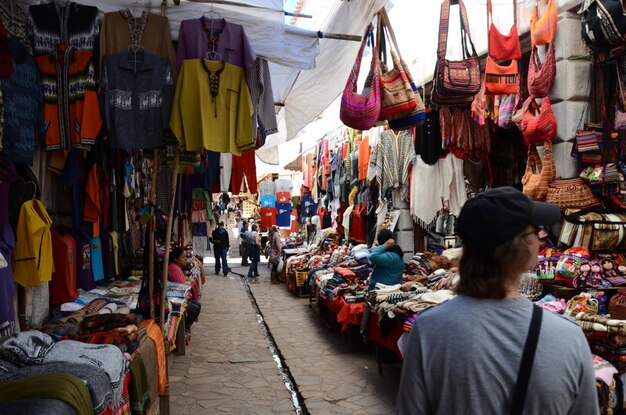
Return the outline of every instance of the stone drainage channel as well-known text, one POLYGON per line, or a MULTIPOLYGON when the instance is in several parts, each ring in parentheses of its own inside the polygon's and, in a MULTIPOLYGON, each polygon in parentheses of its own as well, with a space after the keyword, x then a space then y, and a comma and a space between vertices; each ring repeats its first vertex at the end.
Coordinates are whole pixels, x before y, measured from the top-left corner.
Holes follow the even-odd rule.
POLYGON ((231 270, 230 273, 240 276, 252 304, 255 310, 257 320, 268 343, 270 351, 282 378, 284 384, 291 396, 291 400, 297 415, 309 415, 310 413, 306 406, 304 398, 299 390, 296 382, 273 336, 269 327, 265 321, 262 313, 255 298, 246 276, 238 273, 231 270))

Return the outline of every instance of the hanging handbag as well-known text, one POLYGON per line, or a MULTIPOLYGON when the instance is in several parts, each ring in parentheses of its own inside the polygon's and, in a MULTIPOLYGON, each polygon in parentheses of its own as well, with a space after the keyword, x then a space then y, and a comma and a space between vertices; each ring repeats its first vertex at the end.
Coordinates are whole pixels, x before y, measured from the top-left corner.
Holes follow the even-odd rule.
POLYGON ((494 95, 517 94, 519 90, 518 61, 513 59, 510 64, 507 66, 497 64, 489 55, 486 59, 485 76, 485 95, 494 95))
MULTIPOLYGON (((425 106, 421 96, 409 70, 408 66, 401 56, 399 56, 399 61, 408 80, 415 97, 417 104, 415 108, 409 113, 404 116, 397 118, 388 120, 390 128, 397 131, 411 128, 423 123, 426 117, 425 106)), ((379 18, 382 18, 385 25, 385 33, 390 37, 393 44, 399 55, 399 49, 395 34, 389 20, 386 10, 383 8, 379 14, 379 18)))
POLYGON ((362 41, 358 54, 343 92, 340 110, 340 119, 345 125, 358 130, 368 130, 378 121, 381 109, 380 82, 380 69, 378 63, 378 56, 373 34, 373 25, 370 24, 362 41), (372 60, 370 68, 370 72, 366 81, 363 94, 358 94, 356 91, 358 78, 364 49, 368 39, 373 48, 372 60))
POLYGON ((626 234, 624 230, 626 227, 626 214, 621 210, 615 211, 598 207, 589 209, 585 209, 574 212, 567 210, 565 215, 559 238, 559 242, 566 246, 575 246, 584 248, 593 251, 621 251, 626 250, 626 234))
POLYGON ((514 22, 508 34, 509 35, 503 35, 496 27, 493 22, 492 11, 492 0, 487 0, 488 14, 488 40, 489 56, 495 59, 504 60, 512 60, 521 59, 522 57, 517 26, 517 0, 513 0, 514 22))
POLYGON ((601 205, 601 201, 594 195, 588 185, 579 177, 555 180, 549 186, 547 194, 546 202, 556 204, 562 210, 569 209, 582 209, 589 208, 601 205))
POLYGON ((547 196, 549 184, 555 179, 555 165, 552 153, 552 143, 548 140, 544 146, 544 158, 542 162, 539 156, 536 146, 531 144, 529 147, 526 171, 522 179, 523 189, 523 193, 534 200, 545 200, 547 196))
POLYGON ((441 106, 462 106, 471 104, 474 96, 481 89, 481 70, 479 60, 470 35, 470 30, 465 7, 463 0, 458 0, 461 23, 461 36, 463 60, 457 61, 451 61, 445 58, 447 46, 450 6, 450 0, 443 0, 441 7, 439 34, 439 39, 432 95, 432 101, 441 106), (468 42, 471 47, 471 54, 468 48, 468 42))
POLYGON ((626 130, 626 112, 623 112, 620 106, 616 105, 615 107, 614 126, 614 131, 619 132, 625 132, 626 130))
POLYGON ((534 97, 529 97, 523 107, 525 108, 520 124, 520 128, 524 137, 524 141, 528 144, 535 144, 550 141, 556 136, 557 130, 557 122, 552 110, 548 96, 543 98, 541 108, 538 107, 534 97), (534 114, 539 110, 539 115, 534 114))
POLYGON ((393 66, 392 70, 387 70, 386 65, 386 42, 388 33, 392 30, 389 22, 385 13, 381 12, 378 15, 378 32, 377 30, 378 41, 379 63, 381 67, 381 105, 380 120, 394 120, 399 119, 411 114, 418 105, 415 93, 405 71, 406 65, 401 63, 401 55, 394 36, 389 49, 391 55, 393 66))
POLYGON ((558 13, 556 4, 556 0, 547 0, 547 8, 544 14, 539 17, 538 6, 538 0, 535 0, 535 5, 532 11, 530 23, 531 43, 534 46, 544 45, 552 42, 556 34, 558 18, 558 13))
POLYGON ((620 45, 624 42, 624 35, 626 35, 626 12, 623 7, 622 0, 584 0, 577 14, 582 14, 581 23, 581 36, 584 42, 592 49, 596 50, 607 49, 613 46, 620 45))
POLYGON ((554 82, 556 73, 555 52, 555 48, 552 43, 548 45, 546 60, 543 64, 540 61, 538 54, 538 50, 536 46, 532 48, 528 71, 528 80, 527 85, 530 96, 541 98, 548 96, 554 82))

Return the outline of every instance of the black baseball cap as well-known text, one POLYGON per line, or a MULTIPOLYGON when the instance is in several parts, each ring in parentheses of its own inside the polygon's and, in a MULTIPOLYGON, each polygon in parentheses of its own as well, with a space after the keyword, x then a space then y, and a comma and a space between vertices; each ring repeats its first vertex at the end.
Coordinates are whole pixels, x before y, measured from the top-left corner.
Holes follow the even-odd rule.
POLYGON ((529 225, 546 226, 552 226, 561 221, 560 211, 557 205, 549 203, 533 201, 521 192, 513 187, 500 187, 479 194, 465 203, 460 213, 457 223, 457 231, 461 238, 464 245, 486 250, 492 250, 516 237, 529 225))

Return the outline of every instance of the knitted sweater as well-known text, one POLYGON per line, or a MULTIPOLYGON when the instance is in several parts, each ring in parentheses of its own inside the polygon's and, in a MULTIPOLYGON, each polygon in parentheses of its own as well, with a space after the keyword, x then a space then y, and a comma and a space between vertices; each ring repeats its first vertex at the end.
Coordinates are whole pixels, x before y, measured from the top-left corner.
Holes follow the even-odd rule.
POLYGON ((55 53, 36 57, 35 60, 40 72, 43 85, 44 101, 44 114, 45 142, 47 150, 63 149, 68 150, 72 147, 88 148, 93 145, 102 125, 102 121, 96 89, 96 79, 91 53, 77 50, 71 47, 60 45, 55 53))
POLYGON ((2 79, 1 84, 3 95, 5 116, 3 146, 3 154, 12 161, 32 165, 37 130, 41 136, 43 125, 43 100, 42 89, 38 70, 32 57, 18 39, 10 36, 9 42, 13 63, 13 72, 9 80, 2 79))
POLYGON ((146 52, 141 53, 142 57, 136 56, 140 61, 136 63, 131 60, 135 58, 131 52, 106 56, 102 81, 102 89, 104 96, 104 111, 110 139, 114 148, 132 149, 158 147, 163 143, 163 130, 168 128, 171 112, 174 88, 172 75, 168 58, 156 56, 146 52))
POLYGON ((32 29, 34 50, 36 56, 45 55, 55 50, 58 45, 68 45, 79 50, 92 52, 98 56, 94 48, 99 33, 98 16, 98 11, 96 7, 81 5, 70 1, 62 7, 56 0, 46 4, 30 6, 29 11, 30 16, 29 25, 32 29))

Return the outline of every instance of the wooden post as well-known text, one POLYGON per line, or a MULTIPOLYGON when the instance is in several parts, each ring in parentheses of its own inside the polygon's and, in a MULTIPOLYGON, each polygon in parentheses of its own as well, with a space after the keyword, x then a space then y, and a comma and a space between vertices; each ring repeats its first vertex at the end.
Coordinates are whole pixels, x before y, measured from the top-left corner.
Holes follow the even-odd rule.
POLYGON ((171 242, 171 237, 174 219, 173 218, 175 199, 177 187, 177 178, 179 159, 179 150, 176 145, 175 151, 173 171, 171 180, 173 189, 171 197, 171 202, 169 208, 166 229, 165 249, 163 266, 162 281, 162 285, 163 289, 161 297, 160 326, 162 331, 164 326, 165 316, 166 288, 167 286, 168 276, 169 254, 171 242))
POLYGON ((157 181, 159 157, 159 151, 156 147, 153 151, 153 162, 152 177, 150 197, 150 201, 151 207, 150 206, 151 225, 148 231, 148 249, 150 249, 149 256, 148 272, 149 282, 149 297, 150 319, 154 320, 155 316, 154 291, 155 271, 154 267, 155 233, 155 210, 157 181))

